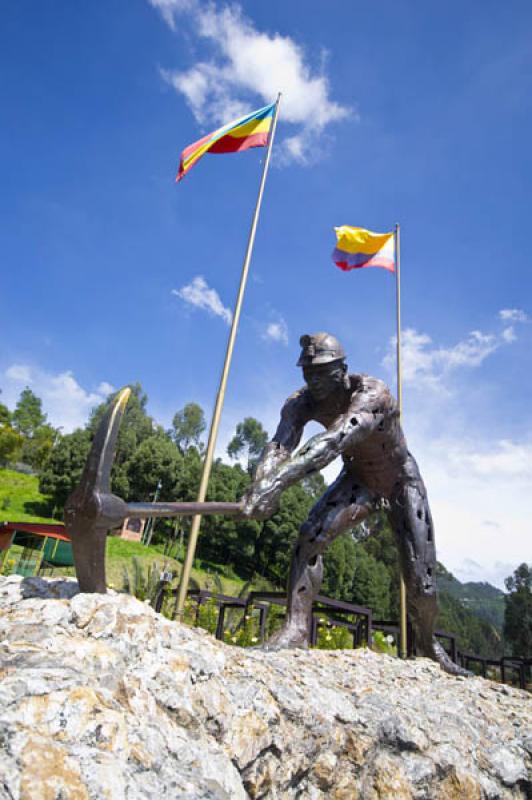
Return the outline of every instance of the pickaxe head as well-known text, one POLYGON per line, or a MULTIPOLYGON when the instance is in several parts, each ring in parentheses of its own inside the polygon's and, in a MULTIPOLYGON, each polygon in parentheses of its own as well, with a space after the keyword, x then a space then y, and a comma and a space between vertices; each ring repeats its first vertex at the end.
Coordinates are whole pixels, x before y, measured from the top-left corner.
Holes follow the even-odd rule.
POLYGON ((105 562, 106 538, 108 530, 121 526, 127 517, 140 518, 208 514, 226 514, 239 515, 242 511, 242 502, 150 503, 127 503, 111 493, 110 477, 120 425, 131 390, 125 387, 115 396, 98 427, 79 485, 66 501, 64 516, 66 530, 71 539, 75 566, 80 591, 106 593, 105 562))
POLYGON ((106 592, 105 564, 106 537, 108 530, 120 526, 127 516, 127 506, 124 501, 111 493, 110 484, 110 477, 120 425, 131 390, 124 387, 114 398, 99 425, 79 485, 67 500, 64 513, 65 527, 71 539, 75 566, 80 592, 106 592))

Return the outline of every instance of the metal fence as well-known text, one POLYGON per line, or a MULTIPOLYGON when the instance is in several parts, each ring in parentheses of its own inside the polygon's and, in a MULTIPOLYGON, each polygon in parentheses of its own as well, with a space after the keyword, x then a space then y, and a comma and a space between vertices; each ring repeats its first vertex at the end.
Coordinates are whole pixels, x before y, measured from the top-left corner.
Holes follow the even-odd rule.
MULTIPOLYGON (((310 644, 316 645, 321 625, 330 625, 343 628, 349 632, 353 649, 364 645, 371 646, 375 631, 392 636, 399 656, 399 622, 384 620, 374 620, 371 609, 319 595, 313 604, 310 644)), ((521 689, 532 690, 531 676, 532 658, 527 658, 504 656, 500 659, 459 651, 456 634, 436 629, 435 635, 454 662, 481 675, 503 683, 517 684, 521 689)), ((195 620, 197 625, 201 606, 209 601, 213 602, 217 608, 216 638, 223 641, 226 622, 226 611, 238 608, 244 617, 256 609, 258 613, 258 638, 262 643, 266 637, 268 614, 272 606, 286 607, 287 599, 283 592, 252 592, 243 598, 220 594, 205 590, 190 590, 187 597, 196 604, 195 620)), ((416 656, 415 634, 410 622, 408 628, 408 655, 416 656)), ((160 610, 162 603, 162 593, 156 603, 156 610, 160 610)))

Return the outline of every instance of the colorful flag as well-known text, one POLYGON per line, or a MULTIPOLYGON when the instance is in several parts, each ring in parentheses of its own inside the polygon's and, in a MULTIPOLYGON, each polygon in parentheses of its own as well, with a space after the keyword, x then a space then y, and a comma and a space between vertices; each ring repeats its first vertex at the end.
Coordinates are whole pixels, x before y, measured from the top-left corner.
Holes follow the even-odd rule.
POLYGON ((336 227, 337 245, 332 254, 333 261, 341 270, 348 271, 355 269, 369 267, 380 267, 395 273, 395 259, 394 232, 382 234, 356 227, 346 226, 336 227))
POLYGON ((181 155, 179 170, 175 181, 180 181, 205 153, 224 153, 239 152, 254 147, 266 146, 275 110, 275 103, 233 121, 185 148, 181 155))

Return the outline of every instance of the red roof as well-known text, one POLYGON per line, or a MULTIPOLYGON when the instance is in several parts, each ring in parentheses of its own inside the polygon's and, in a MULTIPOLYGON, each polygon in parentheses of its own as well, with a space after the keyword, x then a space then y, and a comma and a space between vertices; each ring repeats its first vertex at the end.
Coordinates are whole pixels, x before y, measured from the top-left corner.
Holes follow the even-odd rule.
POLYGON ((50 537, 69 542, 70 538, 67 534, 63 523, 54 524, 32 523, 7 521, 5 522, 0 522, 0 533, 11 533, 17 531, 31 533, 40 536, 50 537))

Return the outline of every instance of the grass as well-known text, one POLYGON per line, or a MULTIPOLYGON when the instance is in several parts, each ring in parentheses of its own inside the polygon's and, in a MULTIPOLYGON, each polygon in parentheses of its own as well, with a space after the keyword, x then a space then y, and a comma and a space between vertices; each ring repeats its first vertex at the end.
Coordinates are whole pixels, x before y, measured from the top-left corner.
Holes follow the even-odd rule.
POLYGON ((38 476, 28 475, 11 470, 0 469, 0 521, 39 522, 58 522, 50 517, 51 510, 49 500, 46 496, 40 493, 38 487, 38 476))
MULTIPOLYGON (((137 558, 146 571, 154 562, 162 568, 166 563, 167 570, 181 572, 181 563, 175 559, 165 556, 163 552, 164 546, 160 545, 145 546, 138 542, 133 542, 110 536, 107 541, 107 559, 106 563, 108 584, 118 588, 122 586, 124 568, 130 567, 133 557, 137 558)), ((223 566, 221 576, 219 566, 215 565, 212 570, 193 566, 192 576, 202 588, 210 588, 217 592, 212 579, 215 573, 219 574, 224 594, 237 595, 244 584, 243 580, 234 577, 228 578, 223 575, 223 566)))

